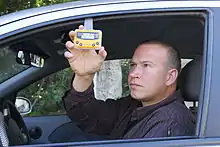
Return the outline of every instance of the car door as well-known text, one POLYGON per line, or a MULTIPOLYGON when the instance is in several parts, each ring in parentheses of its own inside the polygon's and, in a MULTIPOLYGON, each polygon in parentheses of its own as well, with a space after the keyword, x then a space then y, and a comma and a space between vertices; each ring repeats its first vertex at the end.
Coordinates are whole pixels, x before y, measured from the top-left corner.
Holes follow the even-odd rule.
MULTIPOLYGON (((48 143, 53 142, 53 136, 57 135, 66 130, 64 124, 69 125, 70 120, 67 116, 62 102, 62 98, 64 94, 69 88, 71 80, 72 72, 69 68, 65 70, 62 70, 58 72, 45 77, 23 89, 17 93, 17 97, 23 97, 28 98, 31 102, 32 107, 32 111, 27 115, 23 116, 25 124, 26 124, 29 131, 29 134, 32 139, 31 144, 48 143), (59 127, 62 127, 64 130, 61 132, 57 132, 59 127)), ((63 132, 63 137, 65 134, 63 132)), ((68 127, 66 131, 68 131, 68 127)))

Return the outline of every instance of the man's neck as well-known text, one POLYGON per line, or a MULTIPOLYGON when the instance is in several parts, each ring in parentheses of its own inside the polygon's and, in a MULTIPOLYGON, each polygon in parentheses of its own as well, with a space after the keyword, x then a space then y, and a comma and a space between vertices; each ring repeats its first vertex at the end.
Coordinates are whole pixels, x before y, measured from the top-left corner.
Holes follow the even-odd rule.
POLYGON ((150 99, 150 101, 144 101, 140 102, 142 103, 142 106, 148 106, 156 104, 164 100, 174 93, 176 91, 176 87, 174 86, 170 87, 168 87, 166 91, 161 94, 160 93, 157 97, 156 95, 155 97, 150 99))

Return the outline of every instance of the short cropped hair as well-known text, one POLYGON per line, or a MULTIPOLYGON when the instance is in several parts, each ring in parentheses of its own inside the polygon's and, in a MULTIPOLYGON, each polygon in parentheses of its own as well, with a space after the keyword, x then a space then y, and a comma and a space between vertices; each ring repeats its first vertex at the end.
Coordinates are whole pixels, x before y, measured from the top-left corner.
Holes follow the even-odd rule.
POLYGON ((140 42, 138 46, 145 44, 157 44, 163 46, 166 50, 167 48, 168 56, 168 66, 171 68, 173 68, 177 70, 179 74, 181 70, 181 60, 179 52, 170 45, 166 43, 160 41, 150 40, 150 41, 148 40, 146 41, 142 41, 141 44, 140 42))

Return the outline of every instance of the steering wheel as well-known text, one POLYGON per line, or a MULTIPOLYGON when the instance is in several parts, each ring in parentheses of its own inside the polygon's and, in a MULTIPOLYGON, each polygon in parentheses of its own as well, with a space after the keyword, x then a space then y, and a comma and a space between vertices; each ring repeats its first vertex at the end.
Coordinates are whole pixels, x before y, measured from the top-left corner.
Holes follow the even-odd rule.
POLYGON ((28 130, 26 126, 22 117, 15 106, 11 101, 8 100, 4 102, 3 107, 4 121, 6 125, 6 131, 8 138, 9 141, 9 145, 22 145, 29 144, 30 140, 30 138, 28 130))

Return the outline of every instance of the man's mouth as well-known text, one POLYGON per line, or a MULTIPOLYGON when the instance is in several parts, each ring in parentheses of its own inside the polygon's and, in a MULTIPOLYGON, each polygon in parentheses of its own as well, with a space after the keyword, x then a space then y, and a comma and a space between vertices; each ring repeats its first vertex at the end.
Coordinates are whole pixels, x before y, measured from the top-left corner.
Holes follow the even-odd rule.
POLYGON ((142 87, 142 85, 131 83, 130 86, 132 88, 138 87, 142 87))

